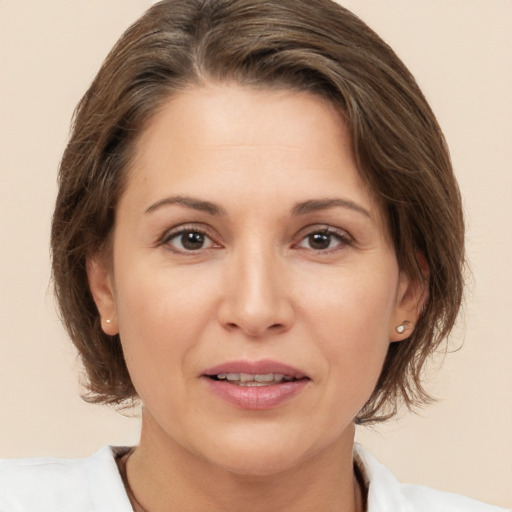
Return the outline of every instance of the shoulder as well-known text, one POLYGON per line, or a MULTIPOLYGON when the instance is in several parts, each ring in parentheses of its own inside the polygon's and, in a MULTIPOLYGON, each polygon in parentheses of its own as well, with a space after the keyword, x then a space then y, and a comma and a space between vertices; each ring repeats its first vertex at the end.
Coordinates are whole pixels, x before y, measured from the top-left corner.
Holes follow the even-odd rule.
POLYGON ((76 512, 89 511, 131 512, 131 508, 120 477, 114 457, 116 449, 106 446, 90 457, 82 459, 63 459, 46 457, 26 459, 10 459, 0 460, 0 511, 5 512, 26 512, 36 510, 42 512, 72 510, 76 512))
POLYGON ((356 463, 361 469, 367 484, 368 492, 368 512, 430 512, 434 511, 445 512, 508 512, 504 509, 493 506, 456 494, 444 492, 422 486, 415 485, 401 484, 388 469, 381 464, 367 451, 361 446, 356 444, 354 454, 356 463))
POLYGON ((434 510, 433 507, 438 507, 437 510, 442 510, 448 512, 507 512, 505 509, 477 501, 461 495, 451 493, 443 492, 423 486, 413 485, 402 485, 402 491, 405 497, 412 503, 418 505, 418 511, 425 511, 434 510), (441 505, 445 508, 440 509, 441 505))

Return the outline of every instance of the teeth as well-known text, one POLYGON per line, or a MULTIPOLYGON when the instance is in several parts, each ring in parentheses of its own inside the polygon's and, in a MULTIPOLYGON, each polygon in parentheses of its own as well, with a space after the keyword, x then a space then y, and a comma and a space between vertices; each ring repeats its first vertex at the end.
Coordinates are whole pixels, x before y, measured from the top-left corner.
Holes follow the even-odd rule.
POLYGON ((281 380, 277 378, 282 376, 270 374, 265 374, 257 375, 259 374, 255 375, 254 376, 254 381, 259 382, 271 382, 274 380, 281 380))
POLYGON ((294 377, 271 373, 265 374, 230 373, 221 373, 216 376, 218 380, 226 380, 231 383, 243 386, 259 386, 286 381, 284 382, 289 382, 296 379, 294 377))

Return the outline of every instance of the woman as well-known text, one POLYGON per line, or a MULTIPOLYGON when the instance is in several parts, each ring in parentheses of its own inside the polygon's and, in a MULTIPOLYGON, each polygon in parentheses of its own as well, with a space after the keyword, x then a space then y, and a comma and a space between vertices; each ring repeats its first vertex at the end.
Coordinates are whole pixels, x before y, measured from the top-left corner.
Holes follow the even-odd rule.
POLYGON ((353 446, 354 424, 381 421, 392 416, 401 400, 410 407, 428 399, 420 380, 422 365, 452 328, 462 295, 463 225, 459 195, 440 128, 411 75, 390 49, 356 17, 332 2, 162 1, 128 30, 113 50, 77 109, 73 134, 63 158, 52 235, 55 286, 63 319, 87 369, 91 402, 122 404, 138 398, 143 404, 140 446, 132 449, 105 449, 86 461, 28 461, 2 464, 0 510, 28 510, 37 503, 38 510, 295 510, 499 510, 464 498, 419 487, 402 486, 362 448, 353 446))

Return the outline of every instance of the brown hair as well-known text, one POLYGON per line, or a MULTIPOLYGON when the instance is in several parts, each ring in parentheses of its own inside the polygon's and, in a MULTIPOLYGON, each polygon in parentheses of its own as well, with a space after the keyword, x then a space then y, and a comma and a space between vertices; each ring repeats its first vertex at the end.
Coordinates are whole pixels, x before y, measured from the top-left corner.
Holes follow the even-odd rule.
POLYGON ((359 423, 386 419, 395 413, 401 401, 410 407, 430 399, 420 382, 423 364, 453 327, 461 302, 463 285, 464 229, 460 198, 443 135, 431 110, 411 74, 387 44, 353 14, 331 0, 163 0, 148 11, 119 39, 75 111, 72 135, 61 161, 58 194, 52 228, 53 279, 63 321, 81 356, 88 378, 88 401, 120 404, 136 395, 125 364, 119 338, 106 335, 101 329, 98 312, 90 292, 86 271, 86 259, 106 247, 114 225, 116 205, 120 197, 136 141, 147 122, 170 96, 190 85, 213 81, 233 81, 247 85, 294 88, 325 96, 344 112, 361 175, 384 207, 400 268, 414 281, 428 280, 428 295, 421 317, 407 342, 391 343, 377 387, 358 417, 359 423), (417 253, 423 254, 430 270, 426 278, 418 265, 417 253))

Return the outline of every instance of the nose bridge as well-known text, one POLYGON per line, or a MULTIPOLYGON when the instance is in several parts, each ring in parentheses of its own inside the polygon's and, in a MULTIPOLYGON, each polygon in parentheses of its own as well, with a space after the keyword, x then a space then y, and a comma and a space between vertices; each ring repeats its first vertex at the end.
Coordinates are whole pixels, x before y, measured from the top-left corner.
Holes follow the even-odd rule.
POLYGON ((278 288, 275 278, 275 269, 277 262, 275 256, 260 246, 249 247, 240 253, 237 263, 239 267, 243 285, 239 291, 241 295, 240 299, 245 303, 245 308, 248 312, 252 311, 256 314, 257 312, 270 311, 272 304, 277 299, 276 294, 278 288))
POLYGON ((229 264, 227 290, 223 312, 223 323, 232 328, 236 326, 250 336, 261 336, 270 331, 285 330, 289 327, 293 316, 292 307, 283 284, 279 253, 260 237, 254 236, 247 239, 244 244, 237 247, 229 264))

